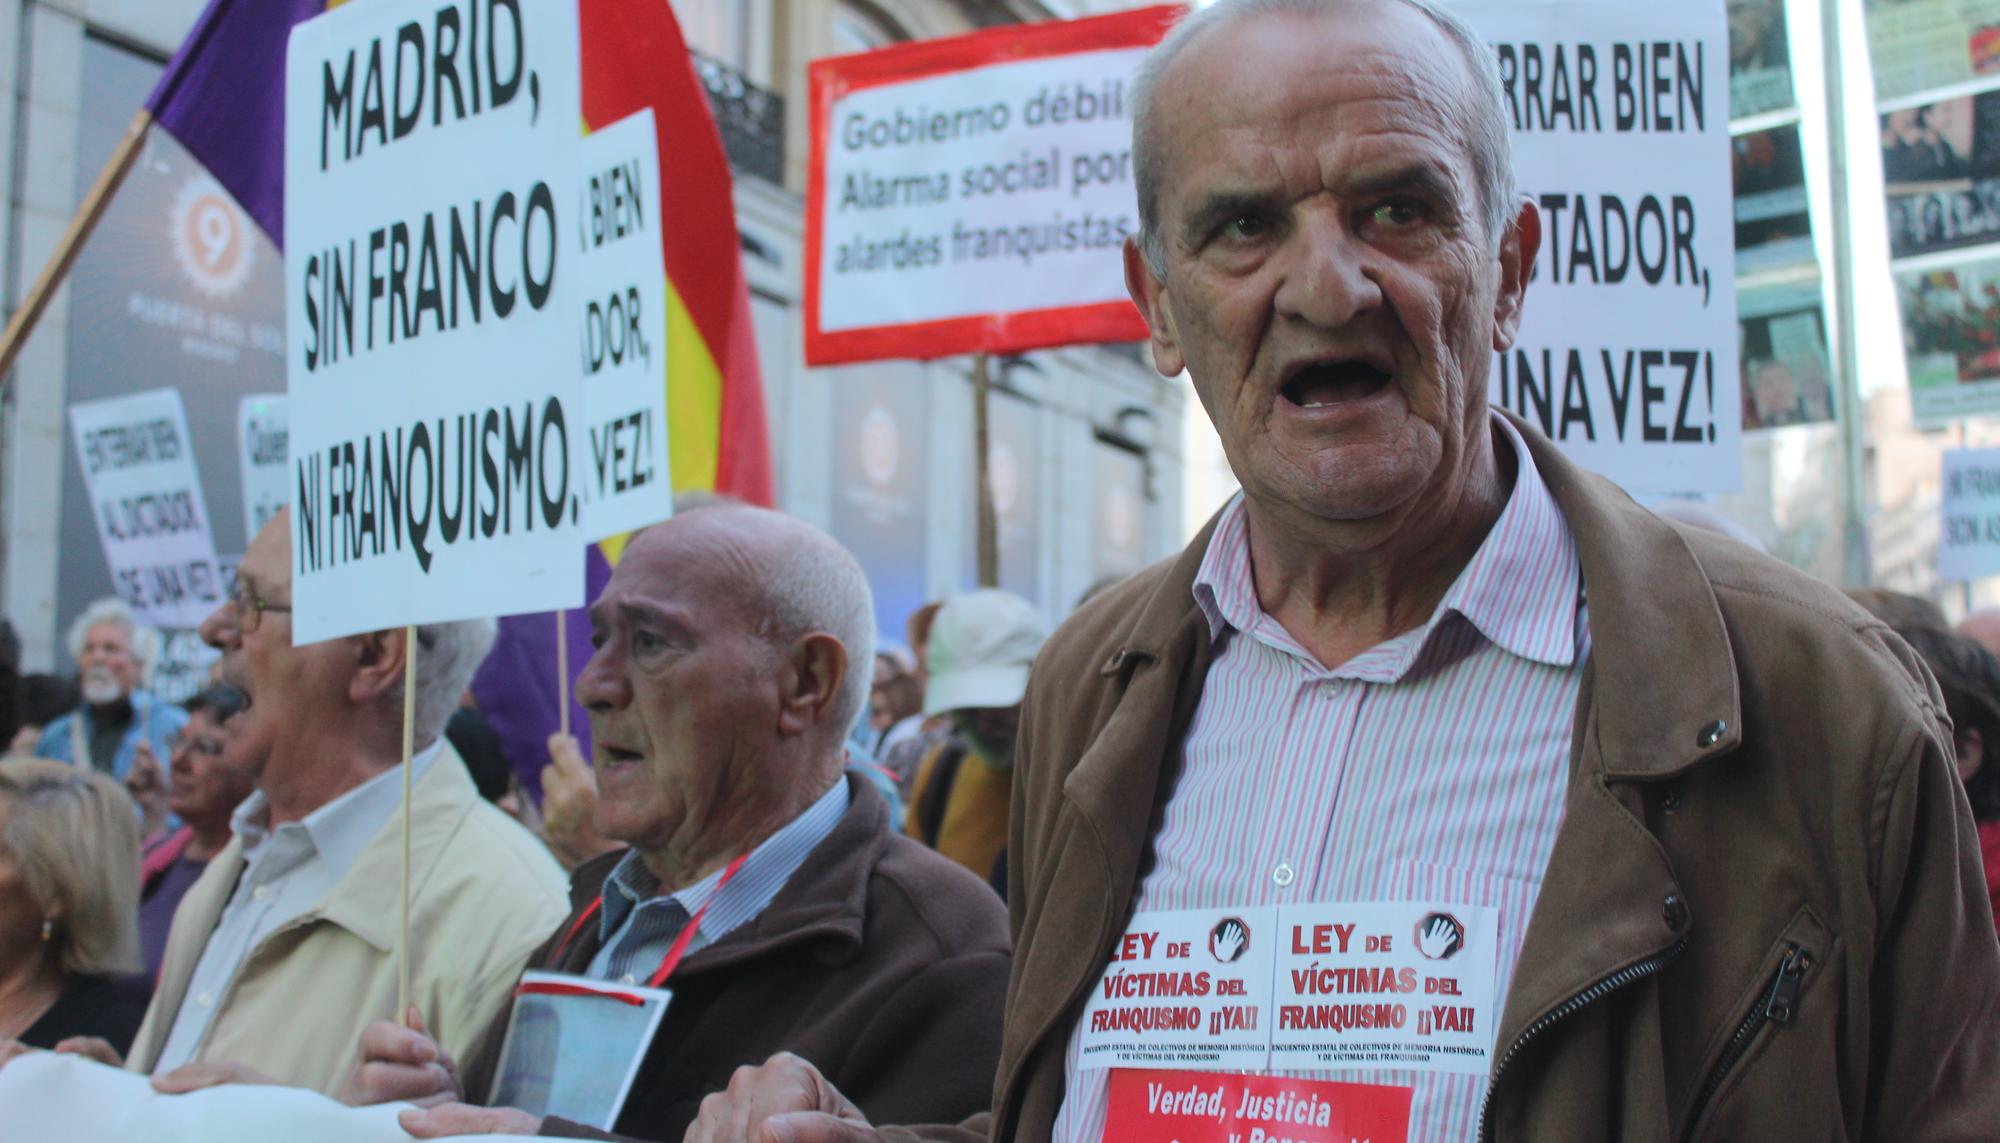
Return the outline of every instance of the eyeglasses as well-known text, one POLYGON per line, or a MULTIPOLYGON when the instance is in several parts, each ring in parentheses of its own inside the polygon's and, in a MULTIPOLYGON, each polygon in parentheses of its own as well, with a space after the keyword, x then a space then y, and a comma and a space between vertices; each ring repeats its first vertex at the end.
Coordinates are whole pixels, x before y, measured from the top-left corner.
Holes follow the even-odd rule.
POLYGON ((235 613, 239 630, 244 634, 252 633, 257 629, 265 612, 291 614, 292 606, 274 604, 262 599, 247 581, 238 578, 230 596, 230 601, 235 613))
POLYGON ((223 756, 225 748, 222 743, 212 738, 180 736, 172 742, 171 753, 178 753, 184 750, 210 758, 219 758, 223 756))

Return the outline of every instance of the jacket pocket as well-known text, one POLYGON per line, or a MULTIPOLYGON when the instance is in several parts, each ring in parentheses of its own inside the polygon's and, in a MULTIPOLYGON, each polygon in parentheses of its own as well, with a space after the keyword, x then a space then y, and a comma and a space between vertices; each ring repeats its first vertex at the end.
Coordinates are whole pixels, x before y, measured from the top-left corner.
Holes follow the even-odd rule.
POLYGON ((1753 1056, 1778 1050, 1784 1036, 1793 1033, 1813 998, 1807 995, 1811 984, 1824 970, 1831 944, 1830 934, 1807 907, 1802 906, 1762 959, 1754 987, 1733 1015, 1733 1029, 1710 1062, 1683 1119, 1682 1143, 1694 1143, 1713 1122, 1717 1105, 1742 1086, 1743 1075, 1754 1063, 1753 1056))

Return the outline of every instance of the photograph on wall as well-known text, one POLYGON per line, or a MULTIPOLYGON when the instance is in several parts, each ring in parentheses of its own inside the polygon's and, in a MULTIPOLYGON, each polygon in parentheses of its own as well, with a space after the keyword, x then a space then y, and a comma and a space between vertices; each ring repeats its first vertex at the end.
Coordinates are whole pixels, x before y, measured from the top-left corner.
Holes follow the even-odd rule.
POLYGON ((1894 110, 1881 116, 1881 140, 1892 256, 1900 257, 2000 241, 2000 91, 1894 110))
POLYGON ((1736 136, 1732 140, 1732 175, 1734 190, 1736 261, 1739 274, 1807 262, 1814 260, 1808 198, 1798 125, 1792 124, 1736 136))
POLYGON ((923 366, 913 362, 884 362, 825 371, 836 398, 833 414, 828 530, 860 561, 875 600, 878 629, 884 638, 903 640, 905 619, 926 602, 927 537, 930 506, 929 448, 930 384, 923 366))
POLYGON ((1887 101, 2000 73, 2000 0, 1864 0, 1864 14, 1878 100, 1887 101))
POLYGON ((1783 0, 1727 0, 1730 53, 1730 117, 1740 118, 1788 108, 1795 104, 1783 0))
POLYGON ((1816 281, 1742 289, 1738 295, 1740 330, 1743 424, 1746 431, 1831 421, 1834 416, 1830 361, 1828 352, 1821 285, 1816 281))
POLYGON ((1966 416, 2000 412, 2000 258, 1987 258, 1943 269, 1899 273, 1896 277, 1913 409, 1918 424, 1933 425, 1966 416))

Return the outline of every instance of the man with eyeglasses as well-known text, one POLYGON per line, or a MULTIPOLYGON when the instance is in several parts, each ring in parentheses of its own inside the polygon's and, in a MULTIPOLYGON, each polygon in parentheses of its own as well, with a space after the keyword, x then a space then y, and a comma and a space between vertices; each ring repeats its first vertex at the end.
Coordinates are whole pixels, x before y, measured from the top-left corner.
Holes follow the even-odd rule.
MULTIPOLYGON (((373 1021, 396 1021, 402 844, 400 822, 405 631, 400 628, 293 646, 288 516, 281 512, 252 541, 238 570, 238 588, 201 626, 204 639, 223 652, 222 676, 246 695, 247 707, 229 723, 225 753, 257 760, 254 791, 231 815, 234 834, 184 897, 174 917, 153 1001, 127 1066, 155 1075, 155 1089, 175 1093, 225 1082, 272 1081, 334 1093, 355 1063, 361 1030, 373 1021)), ((567 914, 566 879, 537 838, 483 800, 441 730, 495 636, 488 620, 418 626, 410 842, 411 923, 410 996, 416 1019, 446 1054, 465 1055, 506 1015, 512 988, 530 954, 567 914)))

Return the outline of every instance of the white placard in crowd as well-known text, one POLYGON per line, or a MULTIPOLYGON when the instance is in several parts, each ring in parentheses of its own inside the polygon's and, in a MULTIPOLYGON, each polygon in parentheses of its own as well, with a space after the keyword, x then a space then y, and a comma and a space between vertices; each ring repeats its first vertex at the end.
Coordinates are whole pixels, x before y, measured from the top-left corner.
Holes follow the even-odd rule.
POLYGON ((176 389, 155 389, 117 398, 74 404, 69 411, 75 446, 116 593, 147 623, 170 628, 194 628, 223 601, 228 591, 219 572, 210 524, 180 394, 176 389))
POLYGON ((1075 21, 1014 26, 813 63, 813 148, 808 190, 806 353, 811 364, 1017 350, 1078 342, 1141 339, 1146 331, 1124 288, 1121 248, 1139 226, 1131 163, 1130 84, 1133 70, 1180 10, 1164 6, 1075 21))
POLYGON ((584 592, 579 480, 584 438, 576 351, 579 277, 570 211, 578 209, 580 99, 577 10, 570 4, 483 5, 461 0, 444 4, 379 3, 346 5, 296 27, 289 42, 286 82, 285 243, 287 266, 287 376, 291 401, 294 639, 305 642, 390 626, 579 606, 584 592))
POLYGON ((1942 527, 1937 554, 1940 579, 1962 582, 2000 574, 2000 449, 1958 449, 1943 452, 1943 494, 1941 500, 1942 527))
POLYGON ((1495 359, 1490 391, 1495 406, 1515 411, 1555 440, 1571 457, 1638 493, 1730 492, 1741 488, 1741 424, 1729 122, 1729 52, 1723 0, 1692 0, 1669 4, 1622 0, 1451 0, 1449 5, 1494 45, 1507 95, 1518 189, 1541 205, 1542 238, 1516 346, 1495 359))
POLYGON ((592 542, 666 519, 672 511, 666 393, 667 284, 661 236, 659 153, 653 111, 645 109, 587 136, 583 142, 580 280, 584 422, 583 538, 592 542))
POLYGON ((241 398, 238 409, 238 450, 246 540, 255 537, 268 519, 289 502, 288 398, 283 394, 255 394, 241 398))

